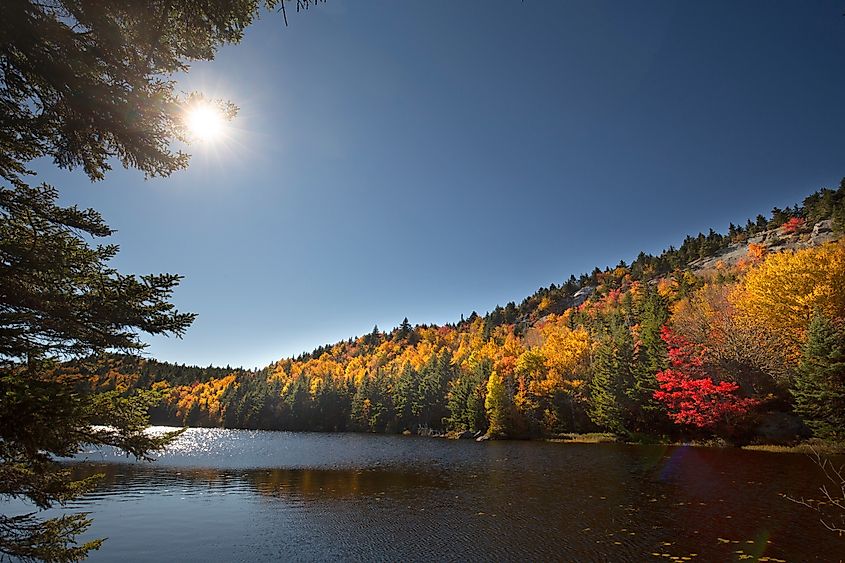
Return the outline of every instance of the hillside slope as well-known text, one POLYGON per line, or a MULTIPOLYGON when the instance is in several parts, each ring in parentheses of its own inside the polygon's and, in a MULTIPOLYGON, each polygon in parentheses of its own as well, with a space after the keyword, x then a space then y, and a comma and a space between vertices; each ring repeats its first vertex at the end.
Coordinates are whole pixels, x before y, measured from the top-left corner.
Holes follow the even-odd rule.
MULTIPOLYGON (((837 190, 825 189, 806 197, 803 204, 730 228, 728 234, 700 233, 654 257, 642 252, 630 266, 624 262, 543 288, 525 299, 442 326, 403 324, 387 333, 379 330, 285 359, 257 371, 189 368, 144 360, 110 361, 94 369, 68 365, 88 375, 94 388, 130 391, 136 387, 160 389, 166 400, 155 413, 157 420, 181 424, 275 429, 443 432, 450 431, 517 437, 603 430, 626 436, 705 437, 714 435, 733 440, 796 438, 810 434, 801 419, 820 434, 817 418, 836 415, 798 387, 809 385, 805 350, 813 338, 812 323, 827 323, 831 347, 841 335, 845 309, 845 244, 838 242, 845 224, 845 179, 837 190)), ((813 383, 832 405, 837 405, 832 381, 815 378, 813 383)))

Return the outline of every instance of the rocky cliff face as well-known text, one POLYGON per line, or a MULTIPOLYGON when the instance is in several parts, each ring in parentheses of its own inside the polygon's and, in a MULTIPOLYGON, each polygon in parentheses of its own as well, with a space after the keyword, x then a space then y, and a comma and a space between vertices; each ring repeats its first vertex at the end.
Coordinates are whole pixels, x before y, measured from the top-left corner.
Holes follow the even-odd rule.
MULTIPOLYGON (((730 268, 743 261, 753 261, 751 254, 774 253, 819 246, 843 238, 845 234, 834 232, 832 220, 824 220, 812 225, 793 224, 768 230, 750 237, 743 241, 732 244, 713 255, 689 262, 684 269, 690 269, 694 274, 705 275, 721 268, 730 268)), ((597 287, 589 285, 581 288, 571 296, 558 295, 549 303, 520 316, 515 323, 528 332, 537 322, 551 314, 561 314, 565 311, 583 304, 595 293, 597 287)), ((661 278, 657 277, 645 281, 650 284, 657 284, 661 278)))
POLYGON ((784 227, 769 230, 748 238, 746 242, 733 244, 713 256, 699 259, 692 262, 688 265, 694 272, 699 273, 715 269, 720 262, 726 266, 732 266, 744 259, 748 258, 750 244, 759 245, 768 252, 777 252, 818 246, 838 239, 843 235, 834 233, 831 220, 826 220, 792 233, 787 233, 784 227))

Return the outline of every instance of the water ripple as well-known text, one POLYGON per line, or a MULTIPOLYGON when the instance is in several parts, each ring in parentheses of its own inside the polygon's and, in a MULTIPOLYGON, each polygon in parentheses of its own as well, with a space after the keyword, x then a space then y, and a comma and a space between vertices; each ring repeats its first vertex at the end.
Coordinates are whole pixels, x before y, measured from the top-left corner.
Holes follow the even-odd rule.
POLYGON ((639 561, 646 559, 721 561, 744 557, 810 561, 838 560, 845 551, 839 539, 822 528, 813 514, 786 503, 778 493, 812 496, 816 488, 813 465, 804 457, 732 450, 651 446, 545 444, 536 442, 483 443, 386 436, 190 429, 152 463, 128 463, 118 452, 100 449, 83 457, 94 462, 70 464, 77 477, 102 472, 104 479, 96 491, 68 507, 92 512, 95 520, 90 537, 109 536, 107 544, 91 559, 210 561, 301 560, 438 560, 449 561, 490 560, 639 561))

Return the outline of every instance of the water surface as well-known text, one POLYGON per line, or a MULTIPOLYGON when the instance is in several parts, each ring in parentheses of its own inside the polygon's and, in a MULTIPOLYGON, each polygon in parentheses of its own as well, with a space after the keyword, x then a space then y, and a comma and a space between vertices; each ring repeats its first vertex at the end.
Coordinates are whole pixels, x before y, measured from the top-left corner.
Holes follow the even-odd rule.
POLYGON ((781 495, 816 496, 822 477, 807 456, 724 449, 606 444, 555 444, 539 442, 473 442, 383 435, 302 433, 191 429, 154 463, 131 463, 113 451, 88 452, 88 464, 76 466, 78 474, 101 472, 106 476, 98 490, 69 507, 90 512, 95 519, 90 536, 110 538, 90 560, 254 561, 259 560, 469 560, 658 561, 725 561, 738 560, 837 561, 845 557, 845 540, 824 529, 813 512, 784 500, 781 495))

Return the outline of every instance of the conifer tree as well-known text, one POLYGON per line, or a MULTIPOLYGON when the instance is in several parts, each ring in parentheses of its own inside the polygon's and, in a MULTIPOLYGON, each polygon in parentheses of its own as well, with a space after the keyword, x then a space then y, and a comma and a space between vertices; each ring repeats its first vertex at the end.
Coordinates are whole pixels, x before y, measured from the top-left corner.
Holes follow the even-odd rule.
POLYGON ((450 385, 448 399, 449 418, 448 425, 451 429, 458 430, 483 431, 487 426, 484 401, 486 390, 486 384, 492 371, 492 363, 488 360, 482 360, 468 370, 463 370, 450 385))
POLYGON ((616 327, 612 333, 604 336, 598 343, 594 351, 592 359, 592 376, 589 386, 591 405, 589 412, 589 416, 594 423, 618 434, 626 433, 625 415, 626 411, 624 403, 625 391, 625 384, 629 368, 630 350, 621 334, 624 327, 616 327))
MULTIPOLYGON (((67 470, 55 465, 54 458, 76 454, 84 445, 113 445, 141 458, 166 443, 172 435, 152 437, 144 433, 148 409, 157 399, 154 391, 124 398, 116 391, 95 395, 85 393, 78 378, 56 378, 53 373, 58 361, 86 357, 105 350, 133 351, 143 348, 136 331, 154 334, 183 334, 195 315, 177 312, 168 300, 180 277, 168 274, 137 277, 122 275, 108 265, 118 248, 112 245, 90 247, 85 237, 104 238, 112 232, 96 211, 56 206, 57 193, 53 188, 20 186, 0 191, 0 327, 0 494, 30 499, 39 509, 63 502, 91 488, 93 481, 72 481, 67 470), (109 424, 106 430, 96 424, 109 424)), ((74 546, 73 537, 87 528, 89 521, 83 514, 40 521, 34 514, 14 517, 0 516, 0 552, 16 557, 61 560, 77 559, 100 544, 96 541, 74 546)))
POLYGON ((660 336, 662 328, 669 316, 668 308, 663 298, 661 298, 654 287, 648 287, 639 312, 638 341, 635 346, 634 361, 632 367, 632 385, 625 391, 633 407, 629 425, 634 431, 642 433, 657 433, 668 421, 664 405, 654 399, 654 392, 660 388, 655 374, 668 365, 665 346, 660 336))
POLYGON ((443 418, 448 415, 445 400, 448 382, 453 378, 453 368, 451 364, 452 359, 450 351, 444 348, 436 354, 432 354, 428 361, 421 369, 419 383, 419 392, 420 404, 419 423, 426 427, 436 426, 441 427, 443 418))
POLYGON ((418 417, 420 410, 419 384, 417 372, 414 370, 410 363, 406 363, 403 368, 394 386, 394 394, 393 398, 396 418, 400 429, 411 429, 418 425, 418 417))
MULTIPOLYGON (((190 61, 212 59, 219 45, 238 42, 259 11, 259 2, 222 0, 110 2, 91 0, 3 0, 0 9, 0 282, 0 496, 28 498, 41 509, 72 498, 91 487, 91 481, 77 482, 52 462, 55 457, 73 455, 83 444, 114 445, 140 458, 167 442, 168 436, 154 438, 143 433, 152 396, 122 397, 114 393, 92 395, 68 378, 59 380, 52 375, 56 362, 109 351, 136 351, 143 347, 137 333, 181 335, 194 317, 174 310, 169 299, 180 278, 174 275, 125 276, 108 265, 118 251, 115 245, 89 246, 89 237, 102 240, 112 232, 96 211, 56 206, 57 191, 49 186, 31 187, 29 163, 38 158, 50 159, 58 168, 81 168, 91 180, 102 180, 115 161, 151 176, 166 176, 188 164, 188 155, 173 148, 173 141, 183 138, 183 100, 177 96, 171 74, 188 70, 190 61), (108 424, 109 430, 95 428, 93 424, 108 424)), ((42 521, 33 514, 15 517, 0 516, 0 553, 20 559, 78 560, 100 543, 75 544, 75 536, 87 528, 89 520, 80 514, 42 521)), ((236 110, 230 104, 221 104, 221 110, 230 117, 236 110)), ((265 7, 284 6, 284 0, 265 0, 265 7)))
POLYGON ((842 440, 845 436, 845 330, 822 315, 816 315, 809 325, 807 341, 805 345, 792 392, 795 400, 795 410, 818 437, 842 440))
POLYGON ((397 331, 395 336, 395 340, 407 340, 412 333, 413 329, 407 317, 405 317, 399 327, 397 331))

